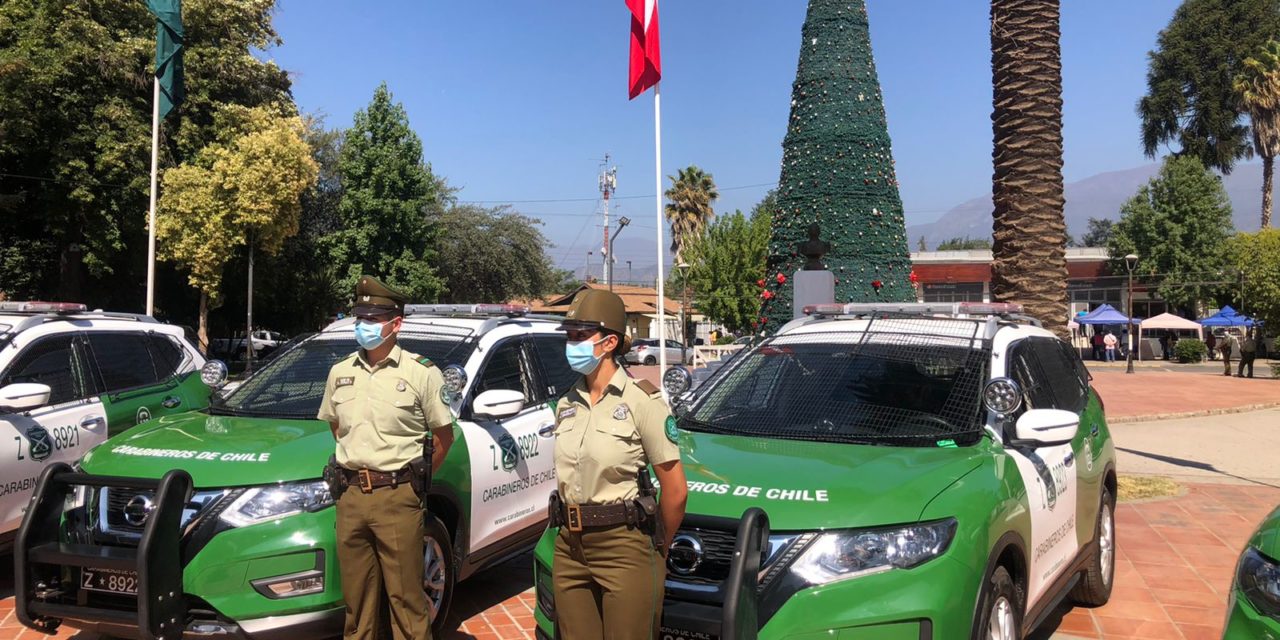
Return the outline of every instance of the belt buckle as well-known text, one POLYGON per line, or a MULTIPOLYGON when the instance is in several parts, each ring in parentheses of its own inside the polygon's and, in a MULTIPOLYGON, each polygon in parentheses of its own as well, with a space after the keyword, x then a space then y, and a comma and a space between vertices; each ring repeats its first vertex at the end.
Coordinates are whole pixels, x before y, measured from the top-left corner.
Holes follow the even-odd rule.
POLYGON ((583 530, 582 522, 581 509, 579 505, 569 503, 566 507, 566 526, 570 532, 579 533, 583 530))
POLYGON ((362 492, 367 494, 371 493, 374 487, 370 472, 367 468, 363 468, 358 471, 359 486, 362 492))

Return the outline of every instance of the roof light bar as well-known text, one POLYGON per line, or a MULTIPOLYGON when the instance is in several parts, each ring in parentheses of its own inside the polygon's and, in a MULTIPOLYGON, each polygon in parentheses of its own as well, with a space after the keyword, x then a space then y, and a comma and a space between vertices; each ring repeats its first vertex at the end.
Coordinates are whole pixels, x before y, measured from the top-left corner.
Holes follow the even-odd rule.
POLYGON ((895 314, 917 315, 967 316, 1020 314, 1024 311, 1022 305, 1015 303, 997 303, 960 302, 956 303, 859 303, 839 304, 835 303, 804 306, 804 314, 815 316, 895 314))
POLYGON ((87 311, 87 306, 81 303, 33 301, 21 302, 13 301, 0 302, 0 311, 38 313, 74 313, 87 311))
POLYGON ((529 313, 530 307, 526 305, 506 304, 412 304, 405 307, 405 315, 438 315, 442 316, 457 315, 484 316, 503 316, 514 317, 523 316, 529 313))

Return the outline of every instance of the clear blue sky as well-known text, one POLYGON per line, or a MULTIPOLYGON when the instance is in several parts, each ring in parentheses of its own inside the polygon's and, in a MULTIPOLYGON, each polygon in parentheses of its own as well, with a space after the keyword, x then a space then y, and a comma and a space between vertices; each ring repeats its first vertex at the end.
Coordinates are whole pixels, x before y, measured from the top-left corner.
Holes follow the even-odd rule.
MULTIPOLYGON (((267 53, 293 75, 293 92, 302 111, 324 114, 329 127, 349 127, 353 111, 366 105, 377 83, 386 80, 423 140, 426 159, 471 201, 514 202, 519 211, 544 220, 553 258, 566 268, 581 267, 600 237, 596 182, 600 159, 608 151, 618 169, 617 209, 635 221, 619 239, 618 259, 653 265, 654 193, 652 95, 626 100, 629 15, 622 0, 557 0, 552 2, 407 0, 282 0, 275 22, 284 44, 267 53)), ((806 3, 801 0, 666 0, 660 4, 663 68, 663 172, 695 163, 712 173, 722 192, 716 211, 748 210, 767 190, 777 179, 806 3)), ((988 2, 981 0, 867 0, 873 42, 908 224, 931 221, 950 207, 990 191, 991 105, 988 2)), ((1146 55, 1180 0, 1069 0, 1062 3, 1066 181, 1144 164, 1134 106, 1145 87, 1146 55)))

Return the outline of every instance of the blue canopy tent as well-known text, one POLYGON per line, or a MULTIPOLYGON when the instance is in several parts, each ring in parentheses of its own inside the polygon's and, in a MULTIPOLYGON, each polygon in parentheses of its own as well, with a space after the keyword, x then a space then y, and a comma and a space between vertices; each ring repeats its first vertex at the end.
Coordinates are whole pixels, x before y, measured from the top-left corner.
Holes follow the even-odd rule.
MULTIPOLYGON (((1121 313, 1109 304, 1102 304, 1085 315, 1075 318, 1075 322, 1080 325, 1122 325, 1127 326, 1131 323, 1140 325, 1142 319, 1136 318, 1130 318, 1121 313)), ((1130 335, 1129 342, 1126 348, 1132 349, 1135 336, 1130 335)), ((1137 359, 1141 360, 1141 354, 1139 350, 1137 359)))
POLYGON ((1198 321, 1202 326, 1219 327, 1237 326, 1250 327, 1255 326, 1255 321, 1251 318, 1239 313, 1229 305, 1225 305, 1217 314, 1201 319, 1198 321))

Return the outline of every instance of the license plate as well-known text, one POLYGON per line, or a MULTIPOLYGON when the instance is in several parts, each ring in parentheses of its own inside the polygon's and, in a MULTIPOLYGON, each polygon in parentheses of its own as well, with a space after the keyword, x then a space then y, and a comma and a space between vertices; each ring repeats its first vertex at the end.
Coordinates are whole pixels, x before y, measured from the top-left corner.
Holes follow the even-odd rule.
POLYGON ((661 626, 661 640, 720 640, 720 636, 715 634, 671 628, 672 627, 661 626))
POLYGON ((118 594, 137 595, 138 587, 138 577, 136 571, 86 568, 82 570, 81 587, 86 590, 118 594))

